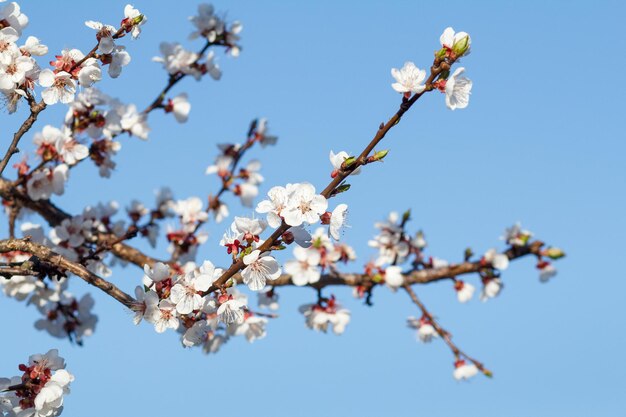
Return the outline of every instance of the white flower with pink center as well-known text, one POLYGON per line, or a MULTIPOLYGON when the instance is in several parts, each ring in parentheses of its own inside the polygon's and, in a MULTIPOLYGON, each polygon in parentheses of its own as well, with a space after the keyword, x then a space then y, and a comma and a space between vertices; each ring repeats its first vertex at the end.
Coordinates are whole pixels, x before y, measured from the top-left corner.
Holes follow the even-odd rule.
POLYGON ((200 293, 209 289, 213 281, 213 276, 206 274, 196 274, 192 271, 182 276, 171 289, 170 299, 176 306, 176 311, 180 314, 188 314, 195 310, 199 310, 203 304, 203 298, 200 293))
POLYGON ((154 325, 156 333, 163 333, 169 328, 176 330, 179 326, 180 322, 176 314, 176 305, 168 300, 161 300, 158 305, 154 310, 152 317, 152 321, 154 325))
POLYGON ((423 83, 426 78, 426 71, 420 69, 412 62, 406 62, 401 69, 393 68, 391 70, 391 74, 396 81, 396 82, 392 84, 392 88, 396 91, 404 94, 408 97, 413 93, 422 93, 426 88, 423 83))
POLYGON ((282 213, 286 223, 291 226, 298 226, 304 223, 313 224, 317 223, 320 219, 319 218, 326 210, 328 206, 328 201, 324 196, 316 194, 314 186, 308 183, 303 183, 299 184, 295 184, 289 196, 286 209, 282 213))
POLYGON ((256 208, 256 212, 261 213, 267 213, 267 223, 273 228, 278 228, 282 222, 282 212, 286 207, 288 199, 288 192, 286 187, 276 186, 270 189, 267 194, 270 200, 264 200, 258 203, 256 208))
POLYGON ((231 324, 235 323, 239 324, 244 321, 244 310, 246 306, 245 302, 228 294, 224 294, 219 297, 218 301, 220 304, 217 310, 218 319, 226 324, 231 324))
POLYGON ((50 69, 43 69, 39 75, 39 82, 42 87, 46 87, 41 94, 44 101, 47 105, 52 105, 60 102, 64 104, 67 104, 73 101, 76 90, 76 85, 70 74, 64 71, 61 71, 55 74, 50 69))
POLYGON ((266 282, 277 279, 281 273, 281 269, 277 261, 267 253, 261 253, 260 250, 255 250, 242 258, 246 267, 241 273, 244 284, 246 284, 251 291, 259 291, 265 288, 266 282))
POLYGON ((56 142, 55 144, 57 153, 62 157, 64 162, 69 165, 74 165, 79 161, 86 158, 89 154, 89 148, 86 146, 80 143, 70 135, 68 131, 58 131, 59 134, 56 137, 56 142))

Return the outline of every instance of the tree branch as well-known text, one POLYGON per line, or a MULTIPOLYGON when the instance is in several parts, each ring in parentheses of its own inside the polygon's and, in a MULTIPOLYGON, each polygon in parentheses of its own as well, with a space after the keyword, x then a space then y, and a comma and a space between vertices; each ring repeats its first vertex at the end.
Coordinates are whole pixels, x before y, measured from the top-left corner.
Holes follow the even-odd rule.
MULTIPOLYGON (((25 252, 35 256, 41 261, 45 262, 63 272, 68 271, 82 279, 89 284, 98 288, 124 305, 129 308, 135 302, 134 298, 127 294, 111 283, 93 273, 82 265, 70 261, 45 246, 32 242, 27 239, 9 239, 5 240, 0 240, 0 253, 4 253, 16 251, 25 252)), ((25 275, 23 271, 18 275, 25 275)), ((32 267, 36 270, 36 264, 32 267)))
POLYGON ((36 103, 31 97, 30 102, 30 114, 26 120, 22 124, 16 133, 14 134, 13 139, 4 157, 0 163, 0 176, 2 175, 11 157, 15 154, 19 152, 18 146, 19 142, 25 133, 28 132, 37 119, 38 115, 48 106, 43 101, 36 103))

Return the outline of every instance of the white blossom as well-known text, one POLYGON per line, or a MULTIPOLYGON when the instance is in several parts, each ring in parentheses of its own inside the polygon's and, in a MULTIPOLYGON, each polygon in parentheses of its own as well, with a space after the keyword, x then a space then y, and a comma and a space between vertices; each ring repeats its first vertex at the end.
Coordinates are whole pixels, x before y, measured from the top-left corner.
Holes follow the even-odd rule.
POLYGON ((138 38, 141 32, 140 26, 147 22, 147 18, 131 5, 127 4, 124 9, 125 20, 127 20, 132 23, 132 27, 131 34, 132 38, 134 39, 138 38))
POLYGON ((395 266, 390 266, 386 268, 385 273, 385 282, 391 289, 395 291, 404 284, 404 278, 402 274, 402 267, 393 265, 395 266))
POLYGON ((453 372, 453 375, 456 380, 466 380, 476 375, 479 371, 475 364, 468 364, 463 360, 458 360, 455 364, 455 368, 453 372))
POLYGON ((484 302, 491 298, 495 298, 500 292, 503 286, 502 281, 498 278, 488 278, 483 280, 483 288, 480 296, 480 300, 484 302))
POLYGON ((152 321, 154 325, 156 333, 163 333, 169 328, 176 330, 179 326, 180 323, 176 315, 176 305, 168 300, 161 300, 156 308, 155 307, 154 313, 152 316, 152 321))
POLYGON ((232 298, 227 300, 220 304, 218 308, 217 313, 219 320, 227 324, 242 323, 244 319, 244 313, 245 303, 238 299, 232 298))
POLYGON ((26 55, 43 56, 48 53, 48 46, 41 44, 39 39, 33 36, 29 36, 23 46, 20 47, 21 52, 26 55))
POLYGON ((188 314, 195 310, 201 309, 203 303, 202 297, 199 293, 208 290, 213 281, 213 276, 206 274, 196 274, 192 271, 182 276, 171 289, 170 299, 176 306, 176 311, 180 314, 188 314))
POLYGON ((304 223, 313 224, 319 222, 319 216, 325 212, 328 206, 328 202, 324 196, 315 193, 315 187, 308 183, 295 184, 289 196, 286 209, 282 213, 286 223, 291 226, 298 226, 304 223))
POLYGON ((329 231, 329 235, 333 237, 336 241, 340 239, 341 230, 345 225, 347 215, 347 211, 348 207, 346 204, 339 204, 333 211, 330 218, 329 231))
POLYGON ((456 33, 452 27, 447 27, 444 31, 440 37, 440 42, 443 47, 452 50, 456 44, 467 41, 466 51, 462 54, 467 56, 470 52, 471 43, 471 39, 469 35, 465 32, 460 32, 456 33))
POLYGON ((293 253, 296 259, 288 261, 283 265, 286 273, 291 275, 292 282, 297 286, 302 286, 315 283, 320 280, 321 273, 318 267, 321 259, 319 251, 312 249, 307 249, 299 246, 294 248, 293 253))
POLYGON ((473 296, 475 290, 474 286, 461 280, 456 280, 454 287, 457 293, 457 297, 459 302, 464 303, 468 302, 473 296))
POLYGON ((187 121, 189 113, 191 109, 191 105, 189 101, 186 93, 181 93, 169 101, 166 107, 166 112, 168 108, 173 113, 175 118, 179 123, 183 123, 187 121))
POLYGON ((458 67, 454 72, 446 81, 445 87, 446 103, 447 107, 452 110, 466 108, 469 103, 469 97, 471 93, 472 85, 472 81, 467 78, 459 76, 466 70, 462 67, 458 67))
POLYGON ((489 249, 483 256, 484 261, 492 265, 496 269, 502 271, 507 269, 509 264, 509 257, 505 254, 499 253, 494 249, 489 249))
POLYGON ((286 207, 289 195, 286 187, 276 186, 270 189, 267 194, 270 200, 264 200, 258 203, 256 208, 256 212, 261 213, 267 213, 267 223, 273 228, 278 228, 282 222, 282 212, 286 207))
POLYGON ((242 258, 246 267, 241 273, 244 282, 250 290, 259 291, 264 288, 267 280, 275 280, 281 275, 281 269, 277 261, 267 253, 261 253, 260 250, 255 250, 242 258))
MULTIPOLYGON (((345 151, 341 151, 336 154, 331 150, 329 156, 330 162, 333 167, 335 172, 341 169, 343 164, 346 159, 351 156, 345 151)), ((361 167, 357 167, 350 175, 358 175, 361 171, 361 167)))
POLYGON ((439 336, 431 321, 427 317, 423 317, 419 319, 413 317, 409 317, 407 321, 408 326, 412 328, 417 329, 417 336, 419 340, 425 343, 431 342, 433 338, 438 338, 439 336))
POLYGON ((47 105, 53 105, 60 101, 60 102, 65 104, 69 103, 74 99, 74 95, 76 91, 76 86, 69 73, 62 71, 55 74, 50 69, 43 69, 39 76, 39 82, 42 87, 46 87, 41 94, 44 101, 47 105))
POLYGON ((418 94, 425 90, 425 86, 423 83, 426 78, 426 71, 416 67, 414 63, 409 61, 405 63, 403 67, 399 70, 396 68, 391 68, 391 74, 396 81, 392 86, 393 89, 398 92, 407 94, 414 93, 418 94))

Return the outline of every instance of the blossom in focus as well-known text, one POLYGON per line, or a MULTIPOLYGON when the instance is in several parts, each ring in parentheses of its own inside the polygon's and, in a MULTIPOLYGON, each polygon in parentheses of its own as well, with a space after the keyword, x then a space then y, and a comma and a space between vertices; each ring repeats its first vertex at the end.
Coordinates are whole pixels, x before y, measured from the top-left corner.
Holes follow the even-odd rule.
POLYGON ((469 97, 471 93, 472 85, 472 81, 465 77, 459 77, 466 69, 462 67, 458 67, 454 72, 446 81, 445 86, 445 98, 447 107, 452 110, 466 108, 469 103, 469 97))
POLYGON ((260 250, 255 250, 242 258, 246 266, 241 273, 244 282, 251 291, 259 291, 264 288, 267 280, 275 280, 281 275, 281 269, 277 261, 267 253, 261 253, 260 250))
POLYGON ((64 104, 68 104, 74 99, 74 95, 76 91, 76 86, 69 73, 62 71, 55 73, 48 69, 43 69, 39 75, 39 82, 42 87, 46 87, 41 94, 44 101, 47 105, 52 105, 60 102, 64 104))
POLYGON ((399 93, 409 94, 414 93, 418 94, 424 91, 426 87, 423 83, 426 78, 426 71, 420 69, 412 62, 406 62, 401 69, 393 68, 391 70, 391 74, 396 81, 395 83, 392 83, 392 88, 399 93))
POLYGON ((319 222, 319 216, 325 212, 328 205, 328 202, 324 196, 315 193, 315 187, 308 183, 302 183, 300 184, 295 184, 288 198, 286 208, 282 213, 286 223, 291 226, 298 226, 304 223, 313 224, 319 222))
POLYGON ((443 48, 454 53, 458 57, 469 54, 471 46, 471 37, 465 32, 455 32, 452 27, 447 27, 444 31, 440 37, 440 42, 443 48))

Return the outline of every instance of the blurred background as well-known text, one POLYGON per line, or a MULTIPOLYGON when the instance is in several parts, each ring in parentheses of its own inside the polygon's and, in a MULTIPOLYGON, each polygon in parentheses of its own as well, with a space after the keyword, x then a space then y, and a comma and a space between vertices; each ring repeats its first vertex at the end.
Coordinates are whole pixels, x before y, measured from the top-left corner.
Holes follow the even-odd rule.
MULTIPOLYGON (((182 349, 176 333, 156 334, 151 325, 134 326, 130 315, 117 302, 73 279, 70 291, 94 294, 99 323, 82 348, 34 330, 35 308, 1 297, 2 334, 0 376, 12 376, 30 354, 58 348, 76 377, 63 416, 153 415, 368 416, 616 416, 625 414, 623 353, 626 348, 624 298, 626 283, 621 267, 626 229, 624 106, 624 2, 538 1, 515 2, 331 1, 242 1, 213 3, 227 19, 243 22, 241 57, 236 59, 217 52, 223 75, 221 81, 184 79, 171 93, 188 92, 192 106, 189 122, 180 126, 171 115, 154 112, 148 121, 152 129, 148 142, 125 136, 110 180, 100 178, 90 162, 72 171, 65 195, 53 201, 74 214, 86 205, 115 199, 124 208, 133 198, 152 205, 156 188, 170 185, 176 197, 205 196, 220 189, 216 178, 203 175, 217 153, 216 143, 244 141, 250 120, 266 116, 279 140, 277 147, 255 148, 247 155, 263 161, 261 196, 272 186, 308 180, 321 190, 330 180, 329 150, 359 153, 379 126, 395 112, 401 96, 391 89, 390 69, 410 60, 427 69, 445 26, 472 35, 472 54, 461 61, 474 84, 469 108, 452 112, 445 107, 444 96, 434 91, 418 102, 382 143, 390 152, 384 163, 371 165, 351 181, 353 188, 336 200, 350 205, 349 225, 343 239, 354 247, 359 258, 350 268, 357 271, 376 254, 366 243, 376 233, 372 225, 394 211, 413 210, 409 230, 425 230, 429 254, 457 263, 468 245, 479 255, 491 247, 505 248, 499 238, 505 228, 520 220, 539 239, 564 249, 568 257, 556 263, 559 273, 549 284, 541 284, 532 258, 515 261, 503 275, 505 288, 497 299, 458 304, 450 281, 416 288, 416 292, 454 337, 459 346, 495 372, 492 381, 479 375, 466 383, 453 380, 453 357, 441 340, 424 346, 405 325, 406 316, 420 314, 405 293, 377 289, 371 308, 352 298, 350 288, 330 289, 352 313, 352 320, 343 336, 319 334, 306 328, 297 306, 316 301, 313 289, 281 289, 280 318, 269 322, 267 337, 251 345, 241 338, 232 339, 217 355, 206 356, 198 349, 182 349)), ((177 41, 196 51, 203 43, 186 39, 193 27, 186 19, 196 13, 196 2, 137 1, 133 4, 149 18, 139 40, 123 39, 133 59, 116 81, 107 77, 97 86, 110 95, 144 108, 165 85, 167 77, 160 65, 151 61, 161 41, 177 41)), ((24 35, 36 35, 51 49, 41 66, 62 48, 92 49, 95 33, 82 23, 90 19, 118 25, 126 2, 19 2, 31 21, 24 35)), ((198 256, 222 265, 228 260, 217 245, 230 220, 206 227, 211 237, 198 256)), ((58 104, 44 112, 20 148, 32 151, 32 135, 46 124, 60 126, 67 107, 58 104)), ((140 282, 142 271, 131 267, 117 270, 110 280, 129 292, 140 282)), ((24 106, 16 115, 0 114, 3 148, 27 114, 24 106)), ((251 215, 228 195, 232 214, 251 215)), ((164 243, 152 254, 165 257, 164 243)), ((478 275, 465 278, 478 287, 478 275)), ((0 231, 6 237, 6 221, 0 231)))

